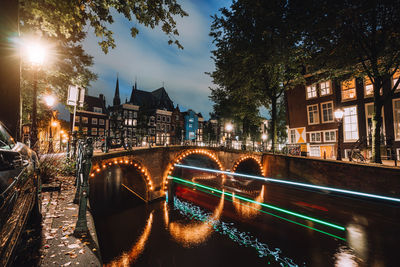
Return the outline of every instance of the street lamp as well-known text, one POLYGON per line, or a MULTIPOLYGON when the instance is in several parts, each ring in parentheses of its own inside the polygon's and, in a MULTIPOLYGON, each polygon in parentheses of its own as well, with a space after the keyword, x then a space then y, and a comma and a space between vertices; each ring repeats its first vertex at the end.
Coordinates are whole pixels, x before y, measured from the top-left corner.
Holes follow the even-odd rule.
POLYGON ((228 144, 229 146, 228 145, 229 149, 231 145, 231 140, 230 136, 231 138, 231 133, 233 129, 233 125, 231 123, 227 123, 225 127, 225 129, 228 133, 228 144))
POLYGON ((265 145, 264 143, 267 138, 267 136, 264 132, 262 135, 262 148, 264 153, 265 145))
POLYGON ((55 97, 51 95, 45 95, 43 98, 43 99, 45 103, 48 107, 53 107, 56 101, 55 97))
POLYGON ((33 101, 32 110, 32 118, 31 137, 30 135, 31 143, 31 147, 35 150, 37 150, 37 133, 38 135, 37 128, 37 89, 38 77, 37 79, 38 72, 45 59, 45 48, 39 43, 37 42, 27 43, 26 48, 27 58, 33 69, 33 80, 34 84, 33 86, 32 103, 33 101))
POLYGON ((343 119, 344 113, 342 109, 337 109, 336 111, 335 109, 334 116, 335 118, 338 123, 338 129, 337 148, 337 160, 342 160, 341 149, 342 136, 343 128, 343 119))

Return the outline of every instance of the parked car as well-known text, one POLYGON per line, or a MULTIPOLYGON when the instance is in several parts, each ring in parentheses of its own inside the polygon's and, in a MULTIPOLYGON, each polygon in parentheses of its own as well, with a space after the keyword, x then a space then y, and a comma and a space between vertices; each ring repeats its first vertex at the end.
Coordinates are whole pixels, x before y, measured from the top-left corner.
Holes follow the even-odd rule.
POLYGON ((40 217, 40 180, 36 172, 38 165, 38 159, 36 153, 29 148, 24 144, 19 142, 15 142, 2 123, 0 121, 0 266, 7 266, 10 262, 14 254, 14 250, 25 227, 28 218, 31 214, 40 217))

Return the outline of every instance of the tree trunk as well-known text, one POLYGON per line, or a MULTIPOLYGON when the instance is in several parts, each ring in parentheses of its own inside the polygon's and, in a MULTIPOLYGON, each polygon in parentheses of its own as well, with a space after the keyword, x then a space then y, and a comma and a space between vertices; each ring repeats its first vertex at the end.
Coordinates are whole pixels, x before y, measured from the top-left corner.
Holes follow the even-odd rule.
POLYGON ((381 138, 382 116, 382 106, 383 104, 380 99, 375 98, 374 107, 374 111, 372 121, 372 161, 375 163, 382 163, 381 158, 381 152, 380 148, 381 142, 381 138))
POLYGON ((271 138, 272 152, 275 153, 275 148, 277 141, 277 104, 277 100, 274 96, 272 99, 271 97, 271 124, 270 131, 271 138))

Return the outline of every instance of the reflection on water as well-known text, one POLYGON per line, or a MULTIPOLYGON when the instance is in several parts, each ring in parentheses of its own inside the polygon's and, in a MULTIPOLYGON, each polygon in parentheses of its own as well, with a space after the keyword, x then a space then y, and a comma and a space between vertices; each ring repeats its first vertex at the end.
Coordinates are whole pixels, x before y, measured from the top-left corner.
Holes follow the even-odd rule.
POLYGON ((219 233, 228 237, 233 241, 237 243, 242 246, 255 248, 258 253, 258 257, 266 257, 274 260, 282 266, 288 266, 293 267, 298 265, 294 263, 291 259, 281 256, 281 250, 277 248, 274 250, 270 249, 267 244, 261 242, 255 237, 254 237, 249 233, 238 230, 234 225, 234 223, 227 223, 222 221, 216 220, 212 215, 211 217, 209 213, 205 212, 199 207, 191 203, 179 200, 177 197, 174 197, 174 208, 178 210, 182 215, 193 219, 208 223, 208 225, 212 225, 214 230, 219 233))
POLYGON ((146 225, 141 235, 138 239, 137 241, 132 247, 129 252, 125 252, 119 257, 115 260, 114 260, 109 264, 106 266, 129 266, 140 256, 144 249, 152 228, 153 220, 153 212, 151 212, 147 220, 146 225))
MULTIPOLYGON (((224 194, 221 194, 219 204, 215 210, 212 215, 207 218, 202 218, 201 223, 193 223, 186 225, 182 223, 177 222, 173 222, 169 223, 168 228, 169 232, 174 239, 185 247, 191 247, 199 244, 205 242, 212 232, 213 228, 218 221, 222 213, 224 204, 224 194)), ((169 220, 167 214, 165 216, 167 223, 169 220)), ((175 197, 174 202, 175 208, 177 204, 175 197)), ((166 213, 169 211, 165 210, 166 213)))
POLYGON ((335 259, 335 266, 338 267, 357 267, 358 265, 356 261, 356 258, 352 250, 344 246, 343 246, 341 247, 340 247, 338 252, 334 255, 335 259))
POLYGON ((261 204, 264 200, 264 184, 261 189, 259 195, 253 200, 257 203, 252 203, 246 202, 246 204, 245 204, 240 200, 235 198, 235 194, 233 191, 232 195, 232 199, 233 205, 238 214, 245 218, 249 219, 254 217, 258 214, 260 213, 261 205, 261 204))

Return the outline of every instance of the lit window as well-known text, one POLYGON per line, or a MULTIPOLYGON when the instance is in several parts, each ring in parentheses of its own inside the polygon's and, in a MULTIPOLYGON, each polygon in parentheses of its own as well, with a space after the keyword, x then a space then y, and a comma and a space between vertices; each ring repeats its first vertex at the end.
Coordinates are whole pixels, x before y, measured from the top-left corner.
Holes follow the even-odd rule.
POLYGON ((356 90, 355 79, 350 80, 344 81, 341 83, 342 95, 342 100, 346 100, 355 99, 356 97, 356 90))
POLYGON ((310 149, 310 156, 315 157, 320 157, 321 153, 320 155, 320 147, 318 146, 311 146, 310 149))
POLYGON ((308 118, 308 123, 311 124, 318 124, 319 122, 319 117, 318 104, 314 105, 307 106, 308 118))
POLYGON ((92 136, 93 135, 97 135, 97 128, 92 128, 91 131, 92 136))
POLYGON ((85 135, 88 133, 88 127, 83 127, 82 130, 85 135))
POLYGON ((324 136, 325 142, 332 142, 336 141, 336 131, 326 131, 325 133, 324 131, 324 136))
POLYGON ((344 108, 343 124, 344 134, 344 140, 347 141, 354 141, 358 140, 359 136, 358 135, 358 127, 357 110, 356 106, 352 106, 354 107, 350 107, 344 108))
POLYGON ((92 117, 91 122, 93 125, 97 125, 98 121, 98 119, 97 118, 93 118, 92 117))
POLYGON ((310 142, 321 142, 321 133, 319 132, 311 132, 310 135, 310 142))
POLYGON ((82 117, 82 123, 87 124, 88 124, 88 117, 82 117))
POLYGON ((396 140, 400 140, 400 99, 395 99, 393 104, 394 114, 393 113, 394 119, 394 124, 395 138, 396 140))
MULTIPOLYGON (((392 79, 392 87, 395 85, 400 77, 400 70, 398 70, 393 74, 392 79)), ((400 84, 396 89, 397 90, 395 91, 400 90, 400 84)))
POLYGON ((102 108, 97 107, 93 107, 93 111, 97 113, 102 113, 102 108))
POLYGON ((295 131, 296 130, 292 129, 290 131, 290 142, 291 144, 295 144, 296 142, 296 138, 295 131))
POLYGON ((99 128, 99 132, 98 130, 100 136, 104 136, 105 131, 104 128, 99 128))
POLYGON ((80 116, 75 116, 75 122, 79 122, 80 120, 80 116))
POLYGON ((364 86, 365 92, 365 96, 373 96, 373 90, 374 90, 372 82, 370 78, 369 77, 365 77, 364 80, 364 86))
POLYGON ((316 84, 314 84, 306 87, 307 93, 307 99, 313 98, 317 97, 317 89, 316 84))
POLYGON ((104 119, 99 119, 99 125, 104 125, 104 119))
POLYGON ((330 95, 332 91, 331 90, 331 83, 330 81, 327 81, 320 83, 320 90, 321 96, 328 95, 330 95))
POLYGON ((328 102, 326 103, 321 103, 322 115, 322 121, 325 122, 333 122, 333 102, 328 102))

